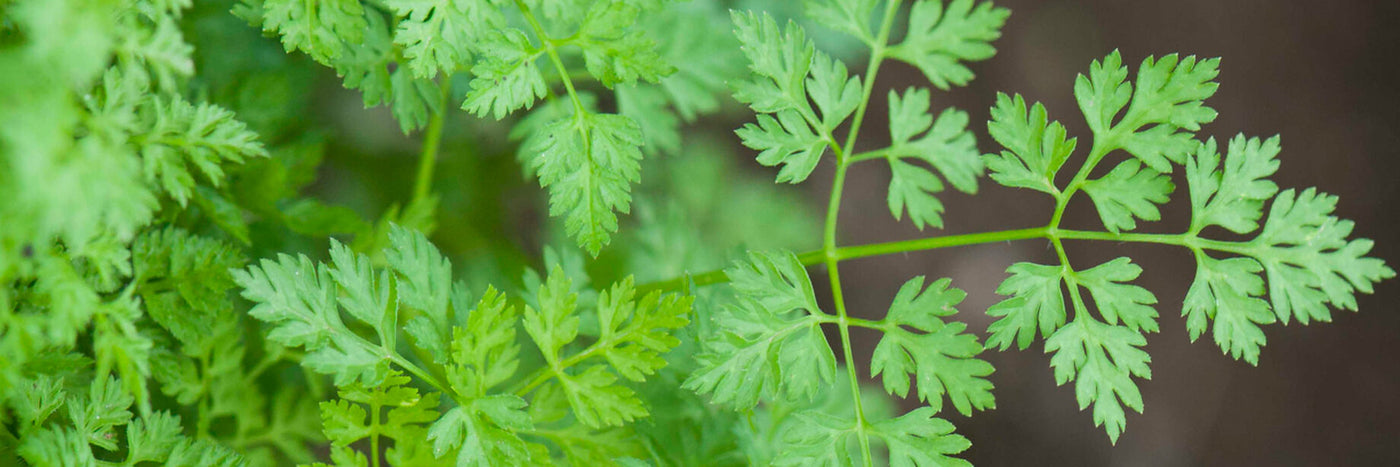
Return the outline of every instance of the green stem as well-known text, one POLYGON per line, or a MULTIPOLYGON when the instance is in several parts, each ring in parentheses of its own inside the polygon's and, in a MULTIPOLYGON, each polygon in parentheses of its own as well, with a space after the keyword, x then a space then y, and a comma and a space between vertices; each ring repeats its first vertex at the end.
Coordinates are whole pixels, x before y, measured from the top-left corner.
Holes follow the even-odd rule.
POLYGON ((881 149, 866 151, 855 154, 849 157, 849 160, 852 164, 864 161, 882 159, 887 159, 896 148, 892 147, 887 147, 881 149))
POLYGON ((848 151, 854 148, 864 119, 888 42, 894 19, 902 2, 898 0, 890 0, 888 4, 876 40, 871 44, 872 50, 864 75, 862 96, 852 118, 845 143, 840 147, 833 146, 837 160, 837 165, 828 206, 824 232, 822 252, 827 269, 841 340, 842 349, 851 389, 856 421, 855 427, 864 465, 874 466, 868 431, 868 423, 863 409, 859 380, 853 355, 849 330, 851 320, 845 306, 838 265, 840 261, 836 239, 839 213, 847 170, 851 162, 843 150, 848 151))
POLYGON ((378 404, 371 403, 370 424, 372 430, 370 436, 371 447, 370 452, 373 467, 380 467, 380 456, 379 445, 380 437, 378 432, 379 428, 380 408, 378 404))
POLYGON ((515 0, 515 4, 527 22, 556 69, 576 110, 579 115, 586 113, 586 109, 577 93, 569 72, 559 55, 553 40, 551 40, 541 24, 523 0, 515 0))
POLYGON ((450 93, 450 77, 444 77, 440 86, 441 90, 441 99, 443 103, 438 113, 432 115, 426 132, 422 150, 419 160, 419 164, 411 204, 415 204, 427 198, 431 193, 431 186, 435 168, 435 164, 441 141, 446 111, 446 106, 450 93))
MULTIPOLYGON (((1222 241, 1202 238, 1189 234, 1119 233, 1057 229, 1051 230, 1047 226, 1023 229, 996 231, 849 246, 835 248, 838 261, 878 256, 974 245, 1040 238, 1051 239, 1107 241, 1171 245, 1251 256, 1257 255, 1257 248, 1253 243, 1222 241)), ((692 282, 698 286, 726 283, 728 279, 723 270, 713 270, 706 272, 638 285, 639 292, 677 290, 692 282)), ((797 256, 806 267, 826 263, 825 249, 804 252, 797 256)))

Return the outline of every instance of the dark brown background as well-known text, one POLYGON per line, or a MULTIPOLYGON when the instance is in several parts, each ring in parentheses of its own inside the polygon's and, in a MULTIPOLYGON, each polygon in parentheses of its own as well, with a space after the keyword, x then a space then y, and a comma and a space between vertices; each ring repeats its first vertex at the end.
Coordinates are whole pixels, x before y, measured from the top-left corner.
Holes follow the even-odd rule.
MULTIPOLYGON (((971 111, 974 122, 985 121, 996 91, 1014 92, 1041 102, 1087 146, 1087 131, 1072 96, 1073 79, 1093 61, 1118 47, 1132 68, 1146 56, 1176 52, 1223 58, 1219 93, 1209 102, 1221 115, 1200 134, 1224 140, 1242 132, 1251 136, 1283 135, 1282 169, 1274 178, 1283 188, 1312 186, 1340 196, 1339 216, 1357 221, 1356 235, 1378 240, 1373 256, 1400 262, 1396 183, 1400 117, 1396 61, 1400 46, 1400 1, 1204 0, 1142 1, 1108 0, 1055 1, 1001 0, 995 3, 1013 10, 994 60, 973 66, 979 77, 970 88, 936 96, 935 106, 952 105, 971 111)), ((1147 411, 1128 416, 1127 430, 1114 448, 1087 411, 1079 412, 1071 386, 1057 387, 1039 343, 1026 351, 991 352, 998 407, 969 419, 953 414, 951 418, 975 444, 966 457, 978 465, 1117 465, 1140 466, 1211 465, 1400 465, 1400 314, 1396 313, 1397 280, 1382 283, 1375 295, 1360 297, 1360 313, 1334 312, 1334 322, 1266 326, 1267 342, 1257 368, 1222 355, 1208 335, 1191 345, 1178 312, 1195 267, 1186 251, 1175 248, 1100 243, 1070 245, 1073 261, 1091 265, 1126 253, 1147 269, 1139 282, 1159 296, 1162 332, 1148 337, 1154 379, 1141 383, 1147 411)), ((855 261, 843 268, 848 304, 857 316, 874 317, 884 310, 899 284, 912 275, 947 276, 970 294, 961 314, 978 333, 989 323, 982 311, 999 298, 992 292, 1015 260, 1054 261, 1044 241, 1028 241, 855 261)), ((945 194, 947 234, 1042 225, 1052 207, 1044 195, 1004 188, 985 181, 980 196, 945 194)), ((841 218, 844 245, 920 237, 912 225, 893 221, 884 205, 887 169, 853 169, 841 218)), ((1185 191, 1178 191, 1162 222, 1144 225, 1143 232, 1180 232, 1186 223, 1185 191)), ((892 64, 881 76, 880 89, 925 84, 913 68, 892 64)), ((1077 200, 1065 224, 1099 229, 1092 207, 1077 200)), ((877 99, 864 134, 883 133, 884 99, 877 99)), ((813 199, 824 199, 830 165, 814 175, 813 199)), ((865 336, 856 360, 867 359, 874 342, 865 336)), ((979 125, 979 146, 988 151, 993 143, 979 125)))

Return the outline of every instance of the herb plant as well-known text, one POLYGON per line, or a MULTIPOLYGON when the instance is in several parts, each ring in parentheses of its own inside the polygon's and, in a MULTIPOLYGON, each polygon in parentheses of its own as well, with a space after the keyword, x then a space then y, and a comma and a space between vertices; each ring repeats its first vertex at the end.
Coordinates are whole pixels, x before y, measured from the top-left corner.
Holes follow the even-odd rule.
POLYGON ((1280 138, 1209 136, 1220 60, 1174 55, 1147 58, 1132 70, 1117 50, 1091 64, 1072 89, 1090 133, 1071 137, 1046 107, 1017 95, 996 95, 986 130, 999 148, 983 152, 966 111, 934 108, 933 93, 967 85, 975 63, 991 58, 1009 11, 975 0, 806 0, 800 9, 810 23, 776 20, 796 3, 640 0, 0 0, 0 195, 0 398, 0 465, 339 465, 960 465, 969 443, 946 417, 994 409, 994 369, 980 354, 1042 343, 1057 384, 1073 384, 1078 405, 1117 442, 1130 411, 1145 410, 1137 381, 1152 378, 1146 336, 1159 330, 1158 296, 1134 283, 1144 269, 1126 256, 1096 265, 1070 259, 1065 242, 1154 243, 1185 247, 1198 265, 1180 313, 1193 341, 1207 333, 1225 355, 1257 365, 1269 323, 1331 321, 1331 309, 1357 309, 1356 295, 1395 275, 1334 211, 1338 198, 1310 188, 1282 190, 1268 178, 1279 168, 1280 138), (971 329, 957 318, 965 294, 948 278, 910 277, 878 321, 851 315, 839 266, 849 259, 1012 240, 1047 241, 1058 261, 1010 264, 988 329, 971 329), (1055 208, 1033 227, 863 245, 841 245, 838 218, 849 171, 888 165, 890 215, 929 232, 944 226, 944 189, 976 194, 983 179, 1049 195, 1055 208), (357 160, 332 123, 308 121, 314 78, 332 74, 371 107, 385 106, 401 131, 422 141, 416 162, 357 160), (730 95, 756 115, 735 133, 782 185, 803 183, 824 163, 835 168, 825 216, 809 216, 793 194, 730 166, 725 133, 707 134, 699 119, 728 108, 730 95), (1192 220, 1180 233, 1139 233, 1176 191, 1176 170, 1184 174, 1192 220), (892 60, 917 68, 929 84, 887 93, 888 115, 871 113, 878 73, 892 60), (322 163, 373 181, 337 203, 317 177, 322 163), (1074 196, 1088 196, 1103 229, 1069 229, 1061 223, 1074 196), (852 326, 878 334, 870 362, 853 358, 852 326), (888 122, 889 146, 868 148, 865 120, 888 122), (825 275, 831 305, 821 306, 809 270, 825 275), (815 45, 810 24, 842 35, 815 45), (519 221, 535 204, 543 204, 539 222, 519 221), (509 182, 522 172, 538 189, 509 182))

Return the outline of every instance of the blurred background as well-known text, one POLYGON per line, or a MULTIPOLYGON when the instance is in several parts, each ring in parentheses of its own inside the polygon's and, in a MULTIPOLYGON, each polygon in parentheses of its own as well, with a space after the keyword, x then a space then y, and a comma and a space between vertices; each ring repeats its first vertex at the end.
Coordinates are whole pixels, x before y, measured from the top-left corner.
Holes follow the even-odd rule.
MULTIPOLYGON (((1071 91, 1075 76, 1116 47, 1133 70, 1145 56, 1178 53, 1223 58, 1219 92, 1209 102, 1221 115, 1200 134, 1225 140, 1237 134, 1283 137, 1282 167, 1274 179, 1282 188, 1314 186, 1341 197, 1337 215, 1357 221, 1355 236, 1376 239, 1375 256, 1400 264, 1400 194, 1395 181, 1400 170, 1400 0, 1203 0, 997 0, 1013 12, 992 60, 971 65, 978 77, 969 87, 935 94, 935 110, 951 105, 971 112, 973 122, 985 122, 996 92, 1018 93, 1041 103, 1077 137, 1088 136, 1071 91)), ((1139 283, 1157 294, 1163 332, 1148 337, 1154 379, 1141 382, 1146 413, 1129 415, 1127 429, 1115 447, 1075 403, 1072 387, 1057 387, 1041 348, 983 354, 995 367, 997 408, 969 418, 945 413, 974 444, 964 457, 978 465, 1161 466, 1194 465, 1400 465, 1400 281, 1382 282, 1375 295, 1360 297, 1360 313, 1334 312, 1334 322, 1266 326, 1268 341, 1257 368, 1222 355, 1208 337, 1191 345, 1178 311, 1195 269, 1187 251, 1172 247, 1069 243, 1074 262, 1091 265, 1127 254, 1146 269, 1139 283)), ((545 238, 537 231, 546 218, 535 181, 520 174, 505 133, 510 124, 481 120, 453 111, 449 120, 437 185, 443 194, 435 240, 470 277, 518 277, 522 265, 536 263, 545 238), (503 251, 518 257, 473 261, 503 251)), ((305 121, 330 128, 316 142, 328 155, 312 191, 373 218, 410 190, 419 136, 405 137, 384 108, 364 110, 358 92, 344 90, 329 69, 305 66, 307 89, 274 89, 287 105, 316 109, 305 121)), ((1045 241, 1025 241, 852 261, 843 265, 848 306, 856 316, 875 318, 883 313, 899 285, 912 276, 953 277, 953 285, 969 292, 959 317, 981 334, 990 320, 981 312, 1001 298, 993 292, 1014 261, 1054 261, 1045 241)), ((922 232, 891 217, 885 203, 888 168, 875 163, 852 170, 841 215, 843 245, 1043 225, 1052 207, 1046 196, 1004 188, 984 179, 977 197, 944 192, 946 229, 922 232)), ((777 238, 812 238, 809 244, 781 245, 799 251, 815 246, 815 222, 827 196, 832 167, 825 163, 803 186, 767 186, 748 192, 738 183, 725 196, 784 197, 799 213, 758 211, 759 224, 736 230, 730 238, 752 238, 755 231, 777 238), (771 233, 778 226, 797 232, 771 233)), ((730 131, 753 117, 729 100, 720 116, 702 120, 695 133, 712 135, 713 144, 686 147, 678 157, 719 157, 752 182, 766 184, 775 171, 758 165, 730 131)), ((861 144, 868 148, 883 144, 887 90, 927 84, 917 69, 886 61, 861 144)), ((1183 180, 1177 180, 1178 192, 1161 221, 1140 227, 1145 232, 1181 232, 1188 221, 1183 180)), ((1096 229, 1101 225, 1085 197, 1070 206, 1066 227, 1096 229)), ((729 1, 736 7, 755 5, 800 14, 800 1, 729 1)), ((857 333, 856 359, 867 362, 876 337, 857 333)), ((984 124, 972 124, 982 151, 993 149, 984 124)), ((842 48, 829 31, 811 30, 822 44, 842 48)), ((624 233, 652 212, 643 207, 623 224, 624 233)), ((265 95, 225 96, 257 103, 265 95)), ((698 176, 683 163, 676 173, 698 176)), ((825 301, 824 281, 815 281, 825 301)))

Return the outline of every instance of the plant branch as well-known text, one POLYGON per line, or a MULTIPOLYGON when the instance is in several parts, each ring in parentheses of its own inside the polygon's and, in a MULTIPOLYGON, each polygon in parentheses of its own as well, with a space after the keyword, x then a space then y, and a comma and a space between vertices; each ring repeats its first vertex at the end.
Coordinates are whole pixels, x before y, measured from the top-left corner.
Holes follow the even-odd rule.
POLYGON ((430 194, 436 159, 440 146, 451 83, 449 77, 444 77, 440 86, 442 104, 438 113, 432 115, 425 135, 418 168, 411 205, 426 199, 430 194))

